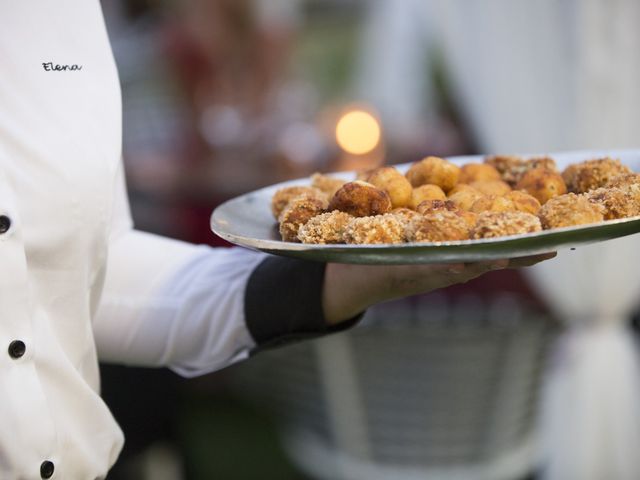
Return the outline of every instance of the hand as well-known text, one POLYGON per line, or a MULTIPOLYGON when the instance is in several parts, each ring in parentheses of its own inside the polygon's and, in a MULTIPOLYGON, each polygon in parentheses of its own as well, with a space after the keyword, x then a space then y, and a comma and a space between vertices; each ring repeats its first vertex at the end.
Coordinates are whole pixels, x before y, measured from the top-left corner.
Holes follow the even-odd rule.
POLYGON ((466 282, 489 271, 530 266, 545 260, 555 257, 557 253, 553 253, 518 258, 469 263, 413 265, 392 265, 388 266, 341 264, 329 263, 326 268, 323 295, 323 305, 325 317, 329 324, 335 324, 353 317, 368 307, 380 302, 427 292, 452 285, 466 282))

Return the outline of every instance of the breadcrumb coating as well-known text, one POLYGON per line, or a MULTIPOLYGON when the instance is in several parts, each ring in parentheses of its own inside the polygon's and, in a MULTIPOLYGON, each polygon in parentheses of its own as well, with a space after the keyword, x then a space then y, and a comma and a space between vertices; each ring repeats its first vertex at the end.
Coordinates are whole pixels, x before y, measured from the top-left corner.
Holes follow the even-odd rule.
POLYGON ((302 243, 319 244, 331 244, 344 243, 344 233, 347 226, 353 217, 346 213, 335 210, 335 211, 320 214, 313 217, 298 229, 298 238, 302 243))
POLYGON ((539 216, 543 229, 555 228, 587 224, 600 222, 604 220, 604 214, 605 210, 603 206, 589 201, 585 196, 569 193, 552 198, 540 209, 539 216))
POLYGON ((591 190, 603 187, 612 179, 621 175, 633 172, 626 166, 621 164, 620 160, 606 157, 598 159, 588 160, 581 163, 569 165, 563 172, 562 176, 566 184, 569 191, 575 193, 585 193, 591 190))
POLYGON ((405 242, 405 223, 402 216, 394 214, 384 214, 382 215, 363 217, 356 217, 351 219, 344 232, 344 239, 347 244, 395 244, 405 242))
POLYGON ((521 157, 512 155, 497 155, 491 156, 485 158, 484 162, 492 166, 500 173, 502 180, 513 186, 517 183, 522 175, 527 169, 526 162, 521 157))
POLYGON ((297 197, 303 195, 313 198, 317 198, 326 202, 328 198, 326 194, 317 188, 306 186, 293 186, 282 188, 276 191, 272 198, 271 207, 272 213, 277 220, 283 210, 292 199, 297 197))
POLYGON ((420 214, 414 210, 407 208, 401 207, 403 208, 397 208, 392 210, 390 213, 391 214, 398 216, 404 221, 409 221, 418 216, 420 216, 420 214))
POLYGON ((513 203, 515 210, 537 215, 541 207, 540 202, 534 197, 525 192, 517 190, 515 190, 508 193, 505 197, 513 203))
POLYGON ((475 227, 471 231, 470 235, 472 239, 491 238, 535 232, 542 230, 540 220, 534 215, 524 212, 484 212, 478 215, 475 227))
POLYGON ((427 200, 423 201, 417 206, 416 210, 418 213, 423 215, 435 211, 451 211, 458 210, 458 207, 452 202, 448 200, 427 200))
POLYGON ((283 240, 293 242, 298 242, 298 232, 301 226, 305 224, 313 217, 323 212, 326 204, 320 200, 303 196, 292 199, 279 216, 280 225, 279 230, 283 240))
POLYGON ((628 173, 613 177, 605 184, 605 188, 617 188, 626 187, 632 185, 640 185, 640 174, 634 173, 628 173))
POLYGON ((513 201, 506 197, 494 195, 488 195, 480 198, 473 203, 470 209, 471 212, 478 214, 487 211, 497 212, 516 211, 517 209, 513 201))
POLYGON ((469 225, 464 217, 455 212, 445 211, 437 211, 415 218, 407 225, 406 232, 407 241, 422 242, 439 242, 446 241, 465 240, 469 238, 469 225))
POLYGON ((498 155, 486 157, 484 161, 495 168, 500 173, 502 180, 508 183, 511 187, 515 187, 525 173, 531 170, 539 167, 543 167, 549 170, 557 172, 556 162, 553 158, 546 156, 529 158, 525 160, 521 157, 512 155, 498 155))
POLYGON ((632 193, 628 189, 614 188, 600 188, 592 191, 585 194, 588 200, 592 203, 600 205, 604 208, 604 219, 606 220, 623 218, 636 216, 640 214, 639 206, 638 202, 634 200, 632 193))

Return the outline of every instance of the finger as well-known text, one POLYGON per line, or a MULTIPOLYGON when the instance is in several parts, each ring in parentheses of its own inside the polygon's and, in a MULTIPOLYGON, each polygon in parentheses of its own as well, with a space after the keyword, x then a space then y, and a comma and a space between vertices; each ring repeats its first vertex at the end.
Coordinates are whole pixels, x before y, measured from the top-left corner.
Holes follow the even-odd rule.
POLYGON ((547 260, 551 259, 557 256, 557 252, 549 252, 549 253, 537 255, 516 258, 510 259, 509 264, 509 268, 518 268, 531 266, 541 262, 547 260))

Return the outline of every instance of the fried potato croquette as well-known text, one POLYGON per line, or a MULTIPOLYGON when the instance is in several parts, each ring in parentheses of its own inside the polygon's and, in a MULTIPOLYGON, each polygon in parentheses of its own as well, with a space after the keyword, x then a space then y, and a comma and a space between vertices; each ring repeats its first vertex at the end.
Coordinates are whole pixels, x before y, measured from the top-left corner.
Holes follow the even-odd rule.
POLYGON ((401 216, 393 214, 382 215, 352 218, 345 229, 344 234, 344 239, 347 244, 395 244, 405 242, 405 228, 406 220, 401 216))
POLYGON ((271 211, 276 219, 280 216, 281 212, 292 199, 304 195, 313 198, 317 198, 323 201, 327 201, 327 196, 319 189, 307 186, 293 186, 280 189, 273 195, 271 205, 271 211))
POLYGON ((567 193, 567 188, 562 176, 558 173, 545 167, 541 166, 527 171, 516 185, 516 189, 525 191, 539 201, 541 205, 545 204, 548 200, 556 196, 567 193))
POLYGON ((584 162, 568 166, 563 172, 562 176, 566 184, 569 191, 575 193, 585 193, 591 190, 603 187, 612 179, 620 175, 633 173, 627 166, 621 164, 620 160, 606 157, 601 159, 588 160, 584 162))
POLYGON ((299 229, 298 234, 298 238, 302 243, 317 244, 333 244, 344 243, 344 233, 348 224, 354 217, 346 213, 335 210, 331 212, 322 213, 311 218, 303 225, 299 229))
POLYGON ((634 173, 628 173, 613 177, 605 184, 604 188, 619 188, 626 187, 632 185, 640 185, 640 174, 634 173))
POLYGON ((536 232, 542 230, 540 220, 534 215, 524 212, 510 211, 508 212, 484 212, 479 214, 475 226, 470 233, 470 237, 474 239, 490 238, 536 232))
POLYGON ((386 213, 390 211, 392 207, 391 200, 388 193, 368 183, 356 180, 345 184, 336 192, 329 202, 328 211, 338 210, 357 217, 363 217, 377 215, 386 213))
POLYGON ((640 215, 639 203, 635 201, 630 191, 620 188, 600 188, 592 191, 585 194, 588 200, 592 203, 600 205, 604 208, 604 220, 625 218, 640 215))
POLYGON ((313 217, 323 212, 327 204, 318 199, 304 196, 299 196, 290 201, 281 213, 279 217, 279 230, 283 240, 293 242, 298 242, 298 235, 299 229, 313 217))
POLYGON ((511 187, 505 182, 501 180, 487 180, 483 181, 478 181, 474 182, 470 185, 481 193, 485 195, 490 195, 503 196, 511 191, 511 187))
POLYGON ((435 242, 461 240, 465 240, 469 238, 469 225, 466 219, 455 212, 445 211, 436 211, 414 219, 407 225, 406 232, 407 241, 424 242, 435 242))
POLYGON ((603 221, 605 209, 602 205, 596 204, 589 201, 585 196, 572 193, 568 193, 551 199, 541 207, 538 216, 544 229, 564 227, 578 225, 589 224, 603 221))
POLYGON ((326 194, 328 198, 333 197, 339 188, 340 188, 347 182, 341 179, 327 175, 319 173, 314 173, 311 177, 312 182, 312 186, 320 190, 326 194))
POLYGON ((458 179, 458 184, 470 184, 476 181, 481 181, 502 180, 501 175, 495 167, 486 163, 469 163, 460 167, 460 173, 458 179))
POLYGON ((412 186, 405 176, 400 173, 396 168, 390 166, 378 168, 370 172, 366 179, 367 182, 382 190, 386 191, 390 197, 393 208, 405 207, 410 205, 412 197, 412 186))
POLYGON ((406 173, 406 177, 414 188, 426 184, 433 184, 438 186, 445 192, 451 190, 456 184, 461 170, 458 166, 438 157, 429 156, 420 161, 413 164, 406 173))
POLYGON ((449 195, 448 200, 455 204, 460 210, 470 211, 474 203, 479 199, 486 196, 471 186, 460 184, 454 188, 453 193, 449 195), (464 188, 458 188, 460 187, 466 187, 464 188))
POLYGON ((512 201, 506 197, 494 195, 487 195, 480 198, 473 203, 469 211, 477 214, 488 211, 496 212, 517 211, 516 207, 512 201))
POLYGON ((524 212, 536 215, 541 207, 540 202, 534 197, 525 192, 517 190, 514 190, 505 195, 505 198, 509 200, 514 204, 515 210, 524 212))
POLYGON ((447 198, 445 193, 439 186, 431 184, 425 184, 412 189, 411 201, 409 206, 414 209, 422 202, 428 200, 446 200, 447 198))

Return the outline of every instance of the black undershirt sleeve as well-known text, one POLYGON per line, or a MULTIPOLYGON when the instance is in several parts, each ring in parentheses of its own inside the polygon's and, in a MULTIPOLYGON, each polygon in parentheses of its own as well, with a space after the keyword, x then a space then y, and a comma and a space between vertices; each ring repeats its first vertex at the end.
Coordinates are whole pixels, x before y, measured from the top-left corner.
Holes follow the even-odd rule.
POLYGON ((326 325, 322 307, 322 292, 326 263, 275 256, 267 258, 254 269, 247 283, 244 302, 246 325, 257 346, 252 353, 265 349, 286 345, 295 342, 346 330, 358 323, 363 314, 333 326, 326 325))

